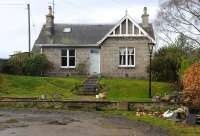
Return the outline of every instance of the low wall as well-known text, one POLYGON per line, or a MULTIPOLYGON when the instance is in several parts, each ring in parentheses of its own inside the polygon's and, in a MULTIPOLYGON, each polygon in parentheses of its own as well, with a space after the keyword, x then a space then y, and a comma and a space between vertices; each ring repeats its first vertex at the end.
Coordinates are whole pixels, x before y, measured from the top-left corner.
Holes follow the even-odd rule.
POLYGON ((179 106, 177 105, 168 103, 148 102, 126 102, 106 101, 42 101, 34 100, 29 101, 27 100, 15 101, 11 100, 13 101, 0 101, 0 108, 30 108, 49 109, 55 109, 74 110, 113 110, 117 109, 120 110, 139 111, 164 111, 168 109, 174 109, 179 106))
POLYGON ((159 102, 128 102, 129 110, 134 111, 165 111, 169 109, 174 110, 172 109, 176 109, 181 106, 178 104, 171 103, 159 102))

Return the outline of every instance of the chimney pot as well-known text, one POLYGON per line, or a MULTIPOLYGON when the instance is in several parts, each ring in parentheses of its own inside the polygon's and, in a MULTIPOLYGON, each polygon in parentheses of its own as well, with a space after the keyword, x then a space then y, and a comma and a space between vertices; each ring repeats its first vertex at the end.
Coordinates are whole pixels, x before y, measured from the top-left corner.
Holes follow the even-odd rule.
POLYGON ((49 14, 47 15, 52 16, 53 14, 52 7, 50 5, 48 9, 49 9, 49 14))

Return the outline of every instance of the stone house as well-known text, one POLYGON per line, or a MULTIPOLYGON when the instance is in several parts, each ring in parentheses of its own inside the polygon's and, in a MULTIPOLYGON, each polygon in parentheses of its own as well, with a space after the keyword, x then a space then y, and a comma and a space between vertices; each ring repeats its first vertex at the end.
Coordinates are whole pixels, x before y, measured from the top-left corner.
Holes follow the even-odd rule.
POLYGON ((32 51, 37 53, 41 53, 46 54, 50 62, 52 62, 54 69, 46 73, 48 75, 57 75, 62 76, 74 74, 78 74, 81 70, 85 74, 100 74, 105 76, 122 77, 130 77, 140 79, 146 79, 147 77, 146 67, 148 66, 149 62, 149 53, 148 42, 155 42, 154 33, 152 25, 148 20, 147 7, 144 8, 144 12, 142 16, 142 23, 137 23, 126 13, 124 17, 120 21, 115 24, 54 24, 54 18, 51 7, 49 7, 49 13, 46 17, 46 23, 43 27, 35 43, 32 51))

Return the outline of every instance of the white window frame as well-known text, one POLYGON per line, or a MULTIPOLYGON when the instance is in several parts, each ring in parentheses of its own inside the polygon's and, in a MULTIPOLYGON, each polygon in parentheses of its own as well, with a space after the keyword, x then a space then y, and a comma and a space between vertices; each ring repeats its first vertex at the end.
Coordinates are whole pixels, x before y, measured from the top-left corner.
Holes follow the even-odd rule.
MULTIPOLYGON (((121 48, 118 50, 125 49, 125 65, 123 65, 119 64, 119 67, 135 67, 136 61, 135 63, 136 51, 135 53, 135 48, 131 47, 125 47, 126 48, 121 48), (134 50, 134 54, 130 54, 134 56, 134 64, 133 65, 129 65, 128 62, 128 58, 129 54, 128 53, 128 49, 129 49, 132 48, 134 50)), ((120 50, 119 52, 119 60, 120 58, 120 50)), ((119 62, 120 64, 120 59, 119 62)))
POLYGON ((61 66, 59 67, 64 68, 76 68, 76 50, 74 49, 62 49, 61 52, 61 66), (69 55, 69 50, 74 50, 75 52, 75 57, 74 55, 75 59, 75 66, 69 66, 69 62, 70 64, 69 60, 70 56, 69 55), (62 66, 62 57, 66 57, 67 59, 67 66, 62 66), (62 56, 62 51, 65 50, 67 51, 67 56, 62 56))

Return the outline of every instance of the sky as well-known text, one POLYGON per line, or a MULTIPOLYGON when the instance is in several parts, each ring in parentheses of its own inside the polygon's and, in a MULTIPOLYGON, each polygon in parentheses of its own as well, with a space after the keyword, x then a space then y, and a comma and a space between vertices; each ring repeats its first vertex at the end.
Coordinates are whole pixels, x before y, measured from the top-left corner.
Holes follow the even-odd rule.
MULTIPOLYGON (((77 23, 81 24, 88 23, 102 24, 109 23, 116 23, 125 15, 125 11, 128 10, 128 14, 137 22, 141 22, 141 17, 143 10, 144 5, 148 8, 148 12, 150 16, 150 22, 153 22, 156 18, 157 13, 159 9, 159 0, 55 0, 55 23, 77 23)), ((22 51, 20 52, 28 51, 28 25, 27 8, 26 4, 30 2, 31 8, 31 47, 33 47, 34 43, 38 36, 42 26, 46 20, 45 14, 46 16, 48 12, 48 6, 51 5, 53 0, 0 0, 0 58, 8 58, 12 54, 17 51, 22 51)))

